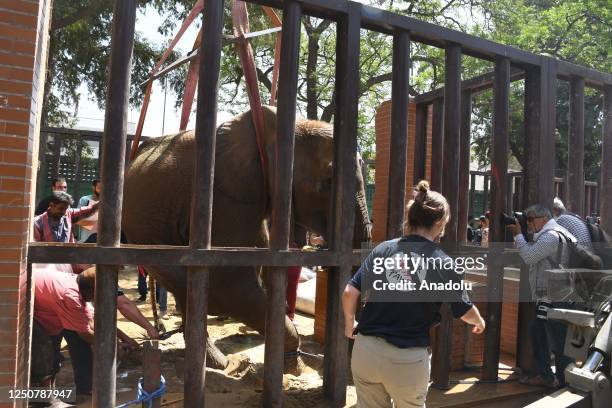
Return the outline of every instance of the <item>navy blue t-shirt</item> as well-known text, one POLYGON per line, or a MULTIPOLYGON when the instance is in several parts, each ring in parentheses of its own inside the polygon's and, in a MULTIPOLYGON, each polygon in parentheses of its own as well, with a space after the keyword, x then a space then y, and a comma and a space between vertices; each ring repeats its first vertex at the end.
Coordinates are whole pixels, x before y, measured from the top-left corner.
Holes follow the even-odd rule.
POLYGON ((453 260, 440 249, 437 244, 419 235, 409 235, 405 237, 383 242, 373 249, 349 283, 361 292, 364 305, 356 331, 361 334, 380 337, 401 348, 430 346, 429 328, 440 320, 439 309, 443 302, 448 302, 455 318, 463 316, 472 306, 466 291, 461 288, 463 274, 458 274, 453 266, 453 260))

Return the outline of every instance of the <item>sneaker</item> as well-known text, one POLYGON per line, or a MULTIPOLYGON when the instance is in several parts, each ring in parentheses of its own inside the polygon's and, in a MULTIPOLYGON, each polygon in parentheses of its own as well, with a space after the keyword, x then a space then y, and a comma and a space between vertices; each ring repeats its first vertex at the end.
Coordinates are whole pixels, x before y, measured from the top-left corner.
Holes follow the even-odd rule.
POLYGON ((559 384, 558 380, 555 378, 544 378, 539 375, 519 380, 519 383, 526 385, 537 386, 551 388, 558 388, 559 384))
POLYGON ((145 293, 144 295, 140 295, 140 296, 137 300, 138 302, 142 302, 146 301, 147 296, 146 295, 145 293))
POLYGON ((165 320, 169 320, 170 316, 168 315, 167 311, 160 311, 159 313, 159 317, 165 320))

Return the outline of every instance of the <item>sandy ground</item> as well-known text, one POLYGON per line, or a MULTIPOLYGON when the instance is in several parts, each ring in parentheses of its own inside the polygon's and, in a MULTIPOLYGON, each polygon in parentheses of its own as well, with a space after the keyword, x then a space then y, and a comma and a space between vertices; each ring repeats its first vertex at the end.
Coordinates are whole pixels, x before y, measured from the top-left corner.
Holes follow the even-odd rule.
MULTIPOLYGON (((208 320, 209 334, 218 348, 230 358, 230 366, 225 370, 207 369, 206 377, 207 399, 208 406, 219 407, 259 407, 263 386, 264 337, 243 324, 231 319, 223 320, 211 315, 208 320)), ((322 392, 322 360, 307 357, 302 359, 303 365, 302 373, 298 376, 285 374, 283 380, 285 407, 326 407, 322 392)), ((165 378, 168 390, 163 399, 162 405, 169 407, 182 407, 183 375, 185 356, 185 344, 182 334, 177 334, 166 340, 160 342, 159 347, 162 351, 162 374, 165 378)), ((135 352, 121 358, 117 371, 117 403, 125 402, 135 398, 137 381, 142 375, 142 353, 135 352)), ((323 346, 313 341, 313 331, 314 319, 309 316, 297 314, 295 322, 301 337, 301 349, 309 353, 323 354, 323 346)), ((126 268, 120 275, 119 285, 124 291, 126 296, 133 300, 138 299, 137 284, 137 271, 132 268, 126 268)), ((118 327, 141 343, 147 335, 139 326, 129 322, 118 313, 118 327)), ((67 348, 62 351, 66 359, 57 381, 58 385, 73 384, 73 375, 67 348)), ((161 320, 167 331, 180 327, 181 318, 173 314, 175 308, 174 299, 170 293, 168 299, 169 320, 161 320)), ((146 302, 136 303, 141 312, 152 321, 153 315, 149 298, 146 302)), ((354 405, 356 399, 354 387, 350 386, 347 394, 349 406, 354 405)), ((90 401, 78 405, 84 407, 90 406, 90 401)))

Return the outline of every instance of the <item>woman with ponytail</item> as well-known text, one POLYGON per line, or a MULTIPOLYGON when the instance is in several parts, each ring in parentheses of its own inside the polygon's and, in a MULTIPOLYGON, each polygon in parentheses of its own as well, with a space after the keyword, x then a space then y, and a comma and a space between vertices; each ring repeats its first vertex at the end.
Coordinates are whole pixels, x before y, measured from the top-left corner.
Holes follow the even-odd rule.
POLYGON ((420 181, 415 189, 414 197, 408 205, 407 224, 408 235, 381 243, 373 249, 355 275, 347 284, 343 296, 343 307, 345 319, 345 336, 355 340, 351 364, 354 383, 357 389, 357 407, 424 407, 428 388, 431 360, 429 329, 440 321, 439 308, 443 302, 449 303, 454 316, 474 326, 473 333, 483 333, 485 324, 478 310, 470 301, 464 289, 454 289, 462 286, 462 268, 440 249, 437 243, 443 234, 450 215, 448 202, 439 192, 431 191, 426 181, 420 181), (360 296, 364 304, 359 323, 354 320, 360 296))

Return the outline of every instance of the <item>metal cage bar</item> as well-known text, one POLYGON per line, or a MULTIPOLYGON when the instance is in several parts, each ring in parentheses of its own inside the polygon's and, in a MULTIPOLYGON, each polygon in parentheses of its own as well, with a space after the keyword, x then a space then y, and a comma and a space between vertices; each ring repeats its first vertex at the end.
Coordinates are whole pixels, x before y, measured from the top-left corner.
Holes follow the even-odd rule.
MULTIPOLYGON (((217 99, 218 93, 224 6, 223 0, 208 0, 202 12, 203 26, 203 37, 200 47, 200 56, 195 136, 196 148, 190 222, 190 249, 211 249, 211 234, 216 135, 217 99)), ((186 360, 184 389, 185 401, 186 406, 205 406, 205 384, 209 271, 207 267, 189 266, 187 278, 187 296, 185 332, 186 354, 190 357, 186 360)))
POLYGON ((348 259, 352 251, 355 212, 356 174, 359 170, 357 160, 358 94, 358 87, 353 85, 359 81, 359 64, 360 22, 361 4, 354 3, 349 6, 347 15, 339 19, 337 26, 336 111, 334 125, 334 160, 332 213, 334 222, 331 238, 331 247, 347 262, 342 262, 340 266, 332 268, 328 276, 325 354, 324 364, 323 387, 325 396, 331 401, 333 406, 344 406, 346 398, 347 372, 349 364, 348 341, 344 334, 344 319, 341 303, 344 286, 351 276, 352 268, 348 259))
MULTIPOLYGON (((136 2, 132 0, 118 0, 114 2, 111 48, 111 55, 109 65, 109 86, 105 113, 104 136, 102 140, 101 181, 105 187, 102 193, 99 211, 99 225, 97 245, 101 247, 118 247, 120 242, 121 210, 123 198, 123 188, 127 126, 127 114, 136 11, 136 2)), ((115 405, 116 393, 116 297, 118 282, 118 265, 102 264, 97 265, 95 292, 95 313, 94 318, 95 332, 93 352, 94 358, 93 407, 107 407, 115 405)))
MULTIPOLYGON (((290 236, 290 220, 294 149, 294 138, 300 35, 302 11, 300 2, 292 0, 284 1, 281 48, 281 59, 279 77, 277 131, 274 161, 275 177, 273 187, 272 216, 270 236, 270 248, 278 250, 287 250, 290 236)), ((266 323, 263 402, 263 406, 278 407, 282 406, 282 378, 284 363, 285 297, 287 281, 286 270, 282 269, 267 275, 268 294, 266 310, 266 323)))

